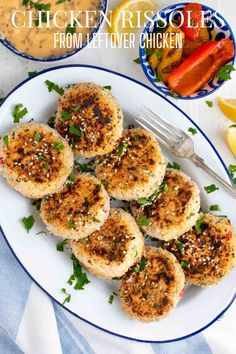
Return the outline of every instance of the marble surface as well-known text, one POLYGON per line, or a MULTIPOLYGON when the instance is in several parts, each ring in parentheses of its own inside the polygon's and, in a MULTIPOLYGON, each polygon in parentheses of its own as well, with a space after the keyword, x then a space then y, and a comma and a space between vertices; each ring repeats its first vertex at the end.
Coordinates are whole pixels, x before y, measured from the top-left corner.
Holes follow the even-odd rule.
MULTIPOLYGON (((134 63, 133 61, 138 55, 138 46, 134 49, 105 48, 104 42, 100 48, 86 48, 81 52, 68 59, 61 62, 48 63, 44 63, 29 61, 16 56, 4 47, 0 45, 0 97, 3 97, 19 83, 26 78, 29 71, 39 71, 50 67, 71 64, 89 64, 108 68, 130 76, 148 85, 149 84, 142 71, 141 66, 134 63)), ((235 164, 236 160, 226 145, 224 136, 226 128, 232 124, 219 110, 217 99, 218 95, 227 98, 236 98, 236 72, 232 74, 232 80, 228 81, 222 88, 212 95, 202 99, 191 101, 173 101, 181 108, 201 127, 213 143, 225 161, 226 165, 235 164), (213 108, 209 108, 206 103, 206 100, 213 100, 213 108)), ((215 353, 227 353, 231 354, 236 352, 236 346, 234 338, 236 328, 234 312, 236 308, 235 303, 222 321, 215 324, 205 332, 213 347, 215 353), (223 326, 229 329, 224 331, 223 338, 225 345, 221 348, 222 331, 219 329, 223 326)), ((223 14, 233 29, 236 34, 236 23, 235 18, 236 8, 236 4, 235 0, 215 0, 202 0, 202 3, 214 8, 223 14)), ((163 1, 159 0, 160 7, 164 7, 177 1, 163 1)), ((113 0, 110 3, 112 8, 121 1, 113 0)), ((73 318, 73 321, 76 326, 80 326, 79 321, 73 318)), ((126 342, 129 349, 134 348, 130 342, 126 342)), ((101 28, 101 32, 106 32, 106 27, 101 28)), ((136 349, 138 344, 135 344, 136 349)))

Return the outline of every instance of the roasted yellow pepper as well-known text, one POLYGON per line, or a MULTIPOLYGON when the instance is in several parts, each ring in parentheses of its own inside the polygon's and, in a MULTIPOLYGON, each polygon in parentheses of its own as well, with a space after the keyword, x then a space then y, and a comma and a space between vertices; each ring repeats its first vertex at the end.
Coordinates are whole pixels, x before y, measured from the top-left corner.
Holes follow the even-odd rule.
POLYGON ((164 33, 165 37, 165 42, 163 39, 162 58, 157 68, 157 72, 161 77, 164 82, 167 83, 170 74, 174 68, 178 66, 181 62, 185 36, 179 27, 175 27, 170 25, 164 33))
POLYGON ((185 40, 184 46, 183 49, 183 58, 185 58, 189 56, 199 47, 204 43, 209 42, 210 40, 210 38, 208 30, 206 27, 202 27, 200 30, 199 36, 197 40, 193 41, 186 39, 185 40))

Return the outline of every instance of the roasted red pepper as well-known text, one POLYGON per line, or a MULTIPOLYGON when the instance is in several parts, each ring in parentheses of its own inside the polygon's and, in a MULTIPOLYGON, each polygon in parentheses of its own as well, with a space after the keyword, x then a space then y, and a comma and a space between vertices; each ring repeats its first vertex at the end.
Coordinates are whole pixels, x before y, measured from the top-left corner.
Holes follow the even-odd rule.
POLYGON ((169 77, 168 85, 173 91, 177 93, 181 96, 188 96, 195 92, 209 81, 211 77, 215 76, 220 66, 224 65, 227 62, 234 57, 234 46, 233 42, 229 39, 223 39, 223 40, 206 43, 202 45, 197 49, 182 63, 176 68, 172 72, 169 77))
POLYGON ((185 6, 183 10, 183 16, 184 20, 183 21, 183 26, 182 24, 181 29, 185 34, 185 38, 189 40, 193 41, 197 39, 200 33, 202 18, 202 7, 200 4, 194 3, 190 3, 185 6))

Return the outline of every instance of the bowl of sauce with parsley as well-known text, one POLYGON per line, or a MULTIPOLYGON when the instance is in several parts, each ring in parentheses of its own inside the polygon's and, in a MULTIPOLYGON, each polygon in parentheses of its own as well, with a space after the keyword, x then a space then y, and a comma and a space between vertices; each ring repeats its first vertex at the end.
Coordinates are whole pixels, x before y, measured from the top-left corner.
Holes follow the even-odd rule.
POLYGON ((53 61, 65 59, 73 55, 84 48, 91 40, 102 24, 104 17, 102 14, 107 12, 107 0, 10 0, 0 0, 0 11, 1 15, 0 30, 0 41, 3 45, 16 54, 27 59, 38 61, 53 61))

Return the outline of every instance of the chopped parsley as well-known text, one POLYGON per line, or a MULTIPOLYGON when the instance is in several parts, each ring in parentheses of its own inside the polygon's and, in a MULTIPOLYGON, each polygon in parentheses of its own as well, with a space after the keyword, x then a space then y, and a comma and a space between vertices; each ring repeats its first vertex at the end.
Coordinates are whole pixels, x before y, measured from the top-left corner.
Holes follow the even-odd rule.
POLYGON ((81 109, 81 105, 79 104, 75 106, 74 111, 77 112, 81 109))
POLYGON ((211 205, 210 208, 211 211, 221 211, 221 209, 219 205, 211 205))
POLYGON ((42 4, 39 0, 36 2, 34 2, 30 0, 23 0, 23 5, 27 6, 29 4, 31 8, 34 8, 39 11, 49 11, 51 7, 51 4, 47 3, 49 4, 42 4))
POLYGON ((128 129, 134 129, 136 127, 132 124, 130 124, 129 126, 128 124, 128 129))
POLYGON ((149 205, 153 203, 156 199, 159 193, 159 190, 157 190, 148 198, 139 198, 137 201, 138 204, 142 206, 147 205, 149 205))
POLYGON ((76 162, 76 166, 78 166, 80 171, 83 172, 94 172, 93 170, 89 165, 89 164, 84 163, 80 163, 76 162))
POLYGON ((68 242, 66 238, 65 240, 64 240, 56 245, 56 247, 57 251, 62 252, 64 252, 64 247, 67 243, 68 242))
POLYGON ((156 55, 158 59, 160 59, 162 55, 163 49, 161 48, 156 50, 155 50, 154 54, 156 55))
POLYGON ((169 93, 171 97, 172 97, 177 100, 178 100, 178 97, 176 93, 175 93, 172 89, 169 93))
POLYGON ((57 119, 53 116, 51 116, 50 118, 49 116, 47 123, 49 126, 50 127, 54 129, 55 127, 55 119, 57 119))
POLYGON ((205 101, 208 107, 211 107, 209 108, 213 107, 213 102, 208 100, 206 101, 205 101))
POLYGON ((47 170, 49 169, 49 165, 46 161, 44 164, 44 169, 47 170))
POLYGON ((74 222, 69 221, 67 224, 69 229, 73 229, 75 226, 74 222))
POLYGON ((84 237, 83 239, 82 237, 82 242, 85 246, 88 242, 88 237, 84 237))
POLYGON ((64 110, 61 114, 60 120, 64 122, 65 121, 70 120, 72 118, 72 114, 69 112, 65 111, 64 110))
POLYGON ((189 268, 189 263, 185 261, 182 261, 180 264, 182 268, 187 269, 189 268))
POLYGON ((147 259, 144 257, 142 257, 140 262, 133 267, 134 272, 137 274, 144 270, 145 267, 147 263, 147 259))
POLYGON ((29 78, 35 76, 37 73, 37 71, 31 71, 33 72, 28 72, 28 76, 29 78))
POLYGON ((169 162, 168 161, 167 168, 177 169, 175 170, 181 170, 181 165, 176 162, 173 162, 172 164, 169 162))
POLYGON ((119 159, 122 155, 124 151, 124 150, 128 148, 128 143, 125 141, 121 141, 118 147, 118 151, 117 155, 119 159))
POLYGON ((168 184, 164 182, 164 183, 161 184, 160 189, 161 192, 167 193, 169 189, 168 184))
POLYGON ((160 73, 157 73, 156 75, 156 79, 155 77, 154 82, 160 82, 162 79, 162 77, 160 73))
POLYGON ((236 184, 236 165, 231 165, 233 164, 229 165, 228 169, 231 177, 234 184, 235 186, 236 184))
POLYGON ((19 103, 21 104, 17 104, 14 108, 13 113, 14 123, 19 123, 20 119, 22 119, 28 112, 27 108, 23 106, 23 104, 19 103))
POLYGON ((235 67, 234 69, 233 65, 229 64, 227 65, 225 65, 219 68, 216 76, 217 76, 218 79, 223 81, 227 81, 231 79, 230 71, 231 73, 231 71, 235 71, 235 67))
POLYGON ((148 218, 142 215, 142 216, 139 217, 138 220, 137 219, 139 225, 144 226, 150 226, 152 223, 148 218))
POLYGON ((78 136, 82 138, 84 138, 84 132, 73 125, 71 125, 70 127, 69 125, 69 130, 71 134, 78 136))
POLYGON ((134 137, 133 135, 133 139, 136 141, 139 141, 140 140, 140 136, 139 135, 135 135, 134 137))
POLYGON ((59 151, 62 151, 64 148, 64 146, 62 142, 58 141, 52 144, 52 146, 53 148, 59 151))
POLYGON ((9 143, 9 139, 7 135, 2 138, 4 145, 4 147, 8 147, 9 143))
POLYGON ((22 220, 23 225, 27 232, 28 234, 29 232, 32 228, 35 222, 35 220, 33 216, 31 215, 28 217, 24 217, 22 220))
POLYGON ((75 180, 75 178, 73 174, 72 173, 68 176, 68 180, 71 182, 74 182, 75 180))
POLYGON ((40 210, 41 205, 41 201, 43 200, 39 199, 36 199, 38 200, 33 200, 31 204, 31 205, 35 207, 36 210, 40 210))
POLYGON ((64 94, 64 89, 56 84, 50 81, 51 80, 46 80, 45 83, 47 85, 49 93, 50 92, 54 91, 53 90, 59 94, 62 95, 64 94))
POLYGON ((41 137, 40 133, 36 132, 34 136, 34 140, 35 142, 39 142, 41 138, 41 137))
POLYGON ((84 286, 89 283, 90 283, 89 279, 87 278, 87 274, 84 272, 83 271, 79 261, 78 261, 74 255, 72 255, 71 258, 73 262, 73 273, 71 277, 69 278, 68 283, 69 285, 73 285, 74 283, 74 289, 77 290, 84 290, 84 286))
POLYGON ((76 32, 76 20, 75 22, 74 20, 73 25, 69 24, 67 25, 66 30, 66 34, 70 33, 71 34, 75 34, 76 32))
POLYGON ((110 86, 103 86, 104 89, 111 90, 112 88, 112 86, 108 85, 110 86))
POLYGON ((147 205, 150 203, 149 198, 139 198, 137 201, 138 204, 142 206, 147 205))
POLYGON ((140 63, 140 58, 139 57, 133 60, 136 64, 140 64, 141 62, 140 63))
POLYGON ((178 240, 175 241, 177 247, 179 251, 182 251, 184 246, 182 242, 178 240))
POLYGON ((51 128, 55 128, 55 118, 56 117, 53 116, 49 117, 48 121, 47 122, 47 123, 51 128))
POLYGON ((219 190, 219 188, 214 184, 210 184, 212 185, 206 186, 205 185, 204 190, 209 194, 217 190, 219 190))
POLYGON ((110 304, 112 304, 115 296, 118 296, 117 293, 113 292, 110 296, 108 302, 110 304))
POLYGON ((197 129, 190 127, 188 130, 193 136, 197 134, 197 129))
POLYGON ((64 305, 65 303, 69 303, 71 299, 71 294, 67 293, 66 289, 64 288, 61 289, 61 290, 66 296, 66 297, 62 304, 64 305))
POLYGON ((196 221, 196 222, 194 226, 197 233, 198 234, 202 233, 202 224, 205 218, 205 216, 202 217, 196 221))

